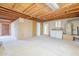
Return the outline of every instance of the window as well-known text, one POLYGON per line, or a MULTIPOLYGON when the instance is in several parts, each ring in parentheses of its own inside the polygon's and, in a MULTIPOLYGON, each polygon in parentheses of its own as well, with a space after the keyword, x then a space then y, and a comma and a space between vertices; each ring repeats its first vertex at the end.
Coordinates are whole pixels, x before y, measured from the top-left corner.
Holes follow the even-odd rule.
POLYGON ((0 36, 6 36, 10 35, 10 28, 9 24, 0 23, 0 36))
POLYGON ((2 24, 2 35, 5 36, 10 34, 9 32, 10 28, 9 30, 9 24, 2 24))
POLYGON ((49 34, 48 23, 43 23, 43 28, 44 34, 48 35, 49 34))
POLYGON ((60 28, 61 26, 61 21, 55 21, 55 27, 56 27, 60 28))
POLYGON ((37 22, 37 36, 40 36, 40 24, 41 23, 37 22))

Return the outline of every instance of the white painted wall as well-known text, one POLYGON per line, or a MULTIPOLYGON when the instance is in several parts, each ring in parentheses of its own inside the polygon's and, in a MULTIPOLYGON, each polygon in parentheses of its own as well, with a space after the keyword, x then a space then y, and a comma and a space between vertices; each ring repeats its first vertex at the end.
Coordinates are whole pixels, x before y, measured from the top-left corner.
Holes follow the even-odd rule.
POLYGON ((17 20, 12 23, 11 24, 11 28, 10 26, 11 30, 11 35, 9 36, 0 36, 0 41, 7 42, 14 40, 23 39, 27 39, 32 37, 32 20, 22 19, 24 18, 18 18, 17 20))
POLYGON ((17 27, 17 31, 18 29, 17 34, 18 39, 27 39, 32 37, 32 20, 22 19, 24 18, 19 18, 18 20, 18 24, 16 25, 17 27))
POLYGON ((17 31, 18 32, 17 28, 18 22, 18 20, 17 20, 11 23, 11 35, 12 39, 17 40, 17 33, 18 35, 17 31))
POLYGON ((49 35, 49 23, 45 22, 43 24, 43 34, 45 35, 49 35))
POLYGON ((16 27, 17 21, 17 20, 12 23, 11 24, 11 28, 10 26, 11 32, 10 31, 11 35, 5 36, 0 36, 0 41, 2 41, 4 43, 18 39, 17 38, 16 34, 17 32, 16 28, 18 27, 16 27))

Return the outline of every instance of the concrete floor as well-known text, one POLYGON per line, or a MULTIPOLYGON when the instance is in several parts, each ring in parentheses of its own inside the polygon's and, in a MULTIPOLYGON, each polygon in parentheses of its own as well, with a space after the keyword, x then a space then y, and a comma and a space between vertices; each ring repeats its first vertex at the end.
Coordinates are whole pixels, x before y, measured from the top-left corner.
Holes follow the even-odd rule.
POLYGON ((76 42, 78 43, 71 41, 73 42, 69 42, 59 39, 53 39, 46 36, 41 36, 39 37, 35 37, 31 39, 21 40, 16 40, 5 43, 4 42, 4 47, 1 47, 0 50, 0 55, 9 56, 75 56, 73 55, 78 56, 79 54, 79 42, 76 42))

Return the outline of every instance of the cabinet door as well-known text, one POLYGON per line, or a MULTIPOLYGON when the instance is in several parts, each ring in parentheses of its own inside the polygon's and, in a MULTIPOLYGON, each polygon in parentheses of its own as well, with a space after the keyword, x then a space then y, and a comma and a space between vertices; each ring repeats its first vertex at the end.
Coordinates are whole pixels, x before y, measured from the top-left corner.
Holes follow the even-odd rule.
POLYGON ((51 30, 50 33, 50 37, 55 38, 62 39, 63 31, 61 30, 51 30))

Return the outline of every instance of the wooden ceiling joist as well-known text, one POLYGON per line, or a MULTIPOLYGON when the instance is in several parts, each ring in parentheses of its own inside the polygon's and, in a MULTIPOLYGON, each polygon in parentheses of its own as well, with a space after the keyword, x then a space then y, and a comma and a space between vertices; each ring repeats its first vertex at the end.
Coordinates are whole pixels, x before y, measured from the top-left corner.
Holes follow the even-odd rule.
POLYGON ((46 21, 55 20, 67 18, 75 17, 79 17, 79 4, 78 3, 70 4, 63 4, 63 6, 58 9, 54 11, 52 6, 52 9, 47 5, 43 3, 37 4, 39 3, 28 3, 30 4, 26 3, 19 3, 21 4, 17 3, 14 3, 10 5, 10 4, 3 3, 5 4, 0 4, 0 14, 1 18, 10 19, 8 20, 13 21, 20 17, 23 18, 25 18, 30 20, 41 21, 39 22, 44 21, 46 21))
POLYGON ((44 22, 49 21, 56 20, 60 20, 61 19, 62 20, 68 18, 70 18, 79 17, 79 12, 77 12, 68 14, 59 15, 52 18, 54 19, 44 20, 44 22))
MULTIPOLYGON (((33 20, 38 21, 36 20, 37 18, 32 17, 28 15, 26 15, 22 13, 12 10, 5 8, 1 6, 0 7, 0 12, 2 12, 2 14, 7 15, 8 15, 9 18, 11 15, 11 18, 14 17, 14 20, 11 21, 17 20, 15 19, 21 17, 23 18, 26 18, 30 20, 33 20)), ((11 20, 11 19, 10 18, 10 20, 11 20)))
MULTIPOLYGON (((17 15, 15 16, 20 15, 17 17, 21 16, 20 17, 31 18, 29 19, 34 19, 38 20, 38 17, 40 19, 40 16, 43 15, 48 14, 48 12, 54 11, 52 9, 43 3, 11 3, 13 4, 9 3, 3 3, 1 4, 0 5, 1 7, 0 8, 4 9, 5 10, 5 7, 7 11, 6 12, 10 14, 11 13, 15 15, 16 13, 17 15), (4 8, 2 8, 3 6, 4 8), (9 12, 8 10, 9 8, 9 12), (11 5, 10 6, 10 4, 11 4, 11 5), (14 12, 15 12, 15 13, 14 14, 14 12), (17 12, 18 12, 18 13, 17 14, 17 12), (40 13, 41 13, 41 14, 40 15, 40 13), (25 16, 26 14, 26 17, 25 16)), ((39 20, 39 21, 40 21, 41 20, 39 20)))
MULTIPOLYGON (((69 6, 58 10, 54 12, 47 15, 45 15, 46 18, 47 16, 47 20, 43 20, 45 21, 58 20, 59 19, 70 18, 79 17, 79 4, 71 4, 73 5, 69 5, 69 6), (74 6, 74 7, 73 8, 73 6, 74 6)), ((43 16, 43 17, 44 17, 44 16, 43 16)))
POLYGON ((23 12, 24 12, 36 4, 34 3, 32 4, 26 8, 23 12))

